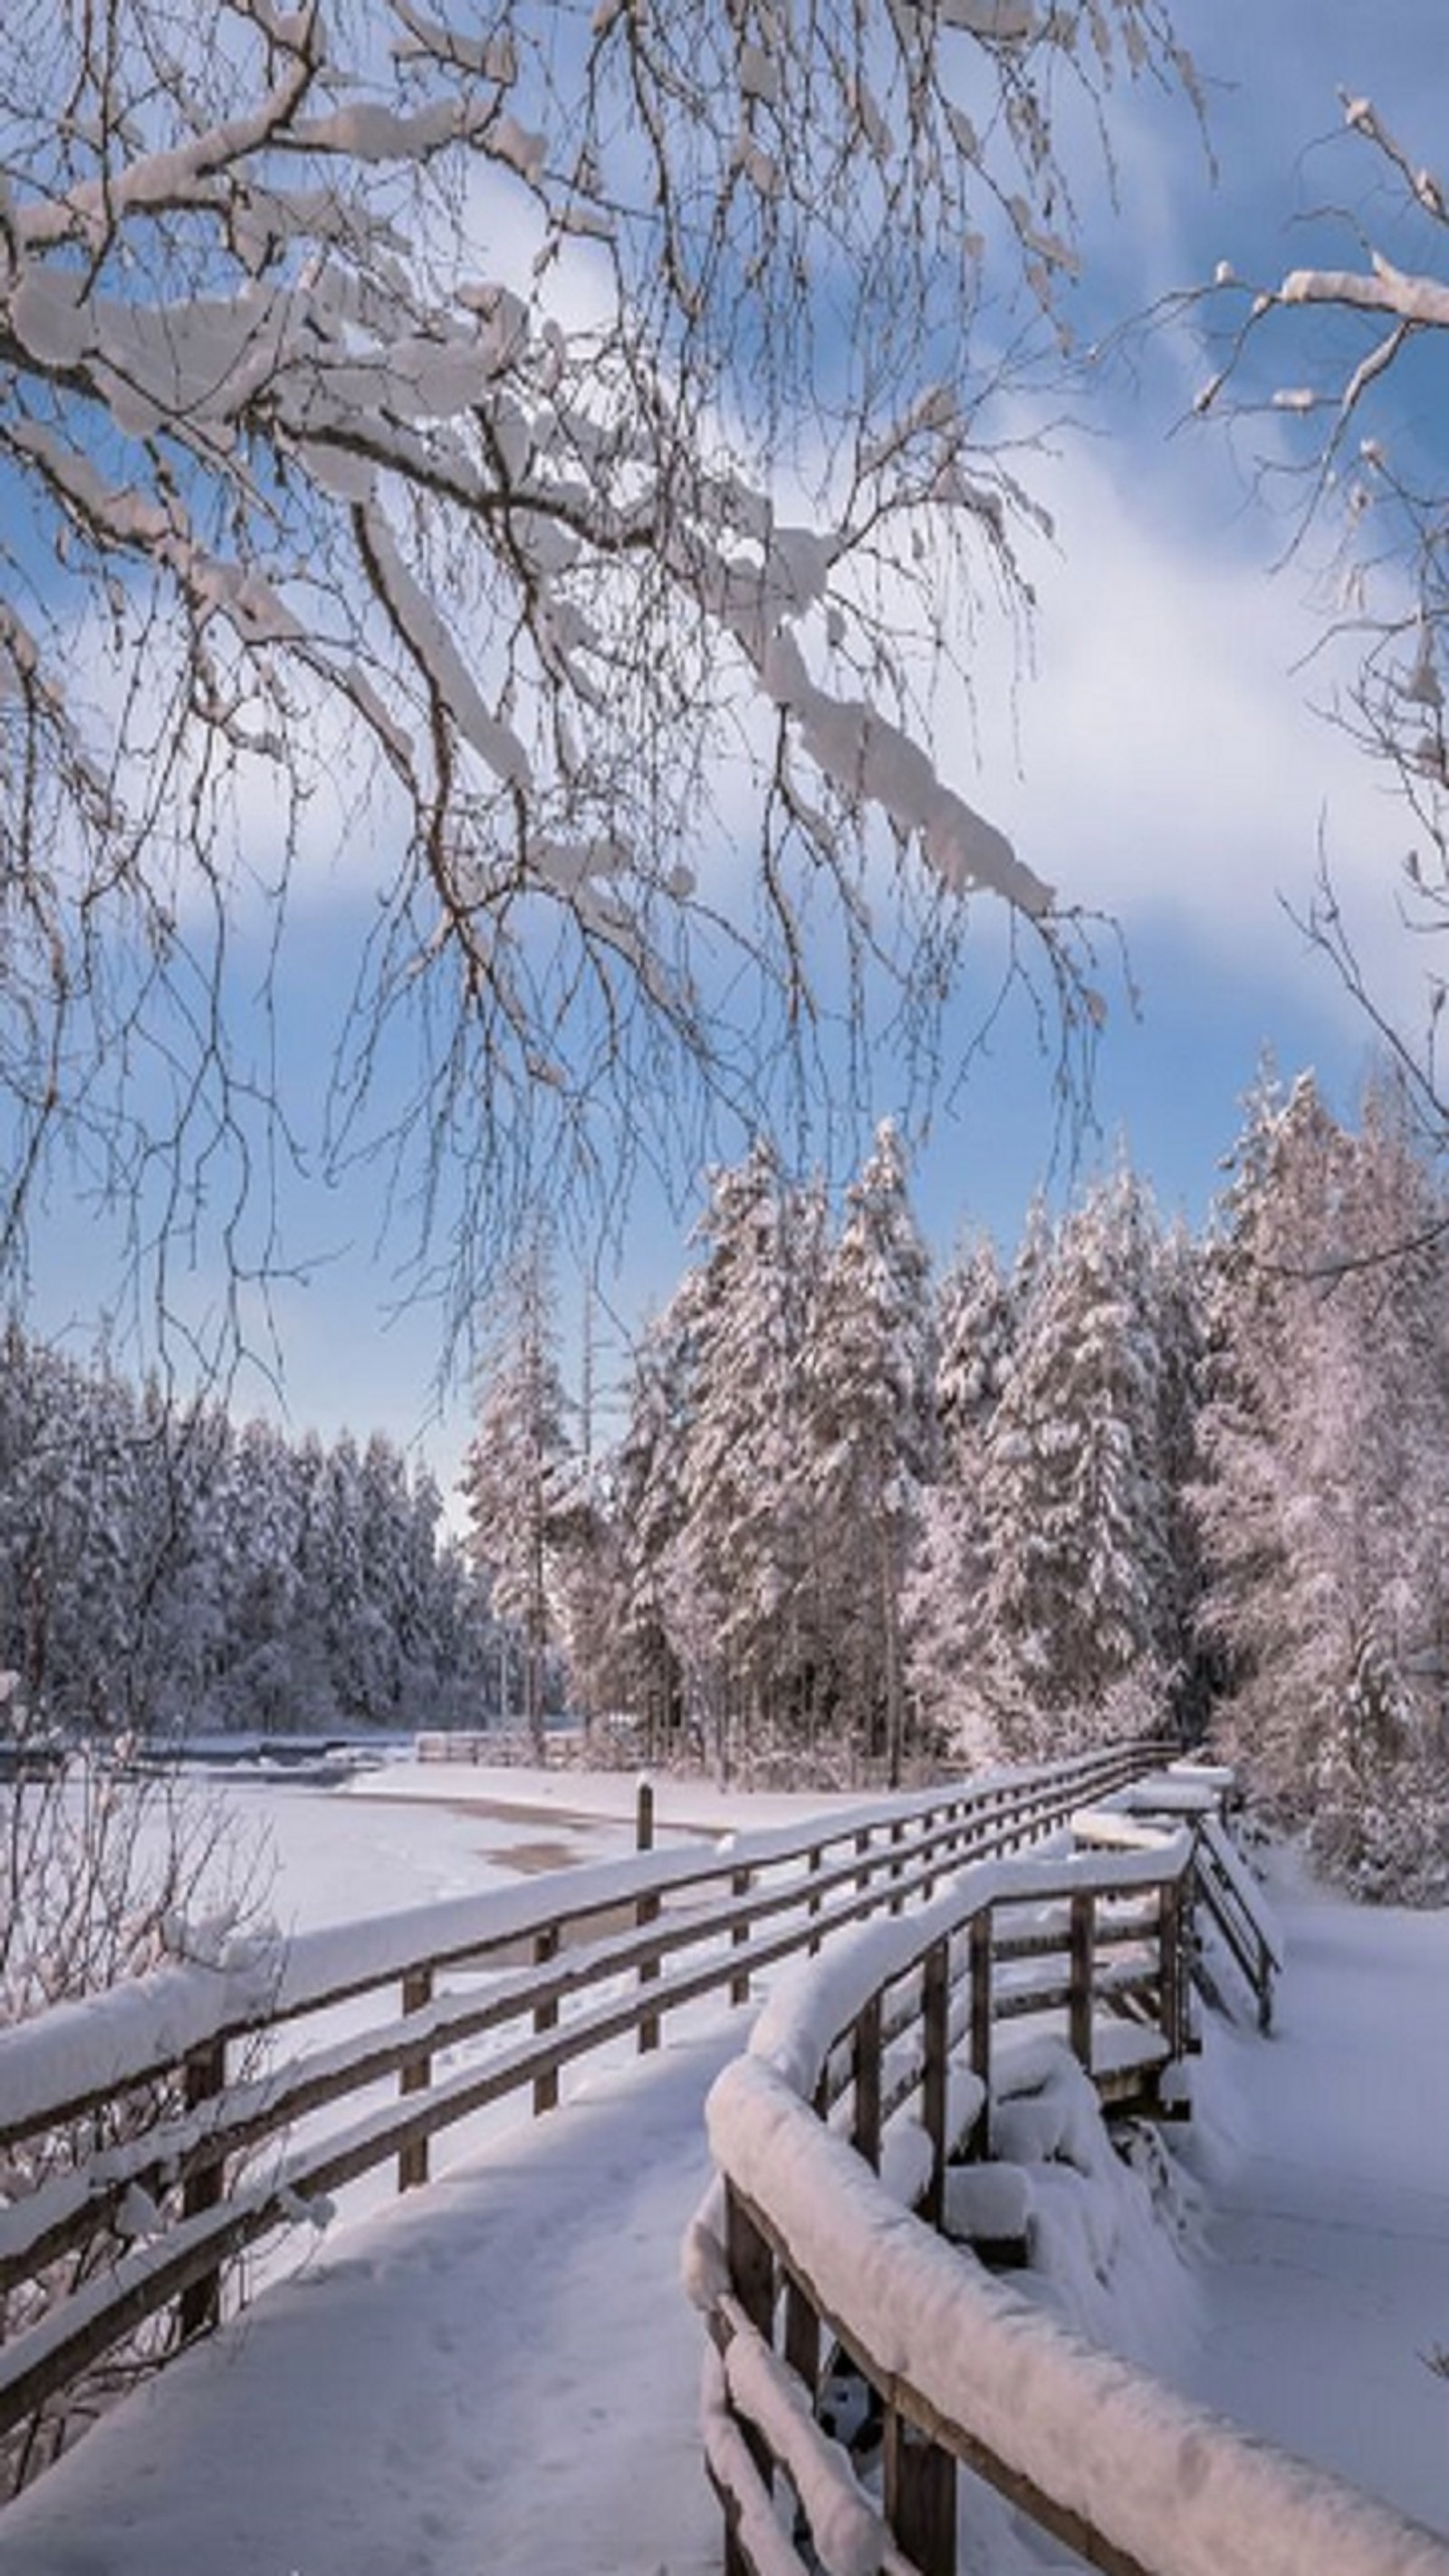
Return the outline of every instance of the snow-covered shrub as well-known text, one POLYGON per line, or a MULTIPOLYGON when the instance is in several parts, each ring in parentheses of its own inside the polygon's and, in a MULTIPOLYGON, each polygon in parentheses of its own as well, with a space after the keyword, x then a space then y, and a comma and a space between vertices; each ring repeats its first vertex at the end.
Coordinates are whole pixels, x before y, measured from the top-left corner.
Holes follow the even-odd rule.
MULTIPOLYGON (((150 1971, 171 1959, 215 1958, 255 1917, 257 1861, 237 1852, 234 1820, 192 1786, 134 1764, 134 1746, 60 1748, 16 1701, 13 1676, 0 1677, 11 1686, 0 1698, 8 1757, 0 1785, 0 2030, 150 1971)), ((162 2359, 177 2339, 174 2311, 151 2319, 64 2393, 44 2403, 0 2445, 0 2497, 15 2491, 47 2466, 122 2392, 162 2359)), ((0 2150, 0 2205, 17 2203, 105 2149, 134 2139, 180 2110, 180 2078, 119 2089, 103 2106, 0 2150)), ((126 2242, 161 2223, 151 2194, 136 2186, 67 2252, 0 2295, 0 2343, 6 2342, 109 2267, 126 2242)))

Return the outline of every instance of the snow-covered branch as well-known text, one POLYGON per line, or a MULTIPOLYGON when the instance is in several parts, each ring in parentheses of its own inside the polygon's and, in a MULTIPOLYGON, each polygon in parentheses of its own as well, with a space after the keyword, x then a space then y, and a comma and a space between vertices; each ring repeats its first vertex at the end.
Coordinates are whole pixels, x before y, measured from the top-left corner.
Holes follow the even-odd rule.
MULTIPOLYGON (((0 37, 8 114, 0 150, 0 826, 11 876, 57 889, 11 965, 37 1020, 86 994, 92 1059, 105 1062, 140 1004, 150 1054, 171 1061, 184 927, 205 911, 236 932, 240 807, 270 806, 266 881, 283 883, 307 834, 352 837, 341 778, 372 811, 385 920, 369 993, 443 991, 428 1116, 434 1136, 461 1103, 492 1149, 538 1114, 535 1066, 546 1054, 580 1123, 630 1129, 661 1032, 710 1084, 725 1078, 734 1040, 701 1011, 694 950, 749 968, 797 1027, 817 1000, 799 926, 798 867, 836 890, 835 926, 852 976, 869 950, 911 991, 918 924, 982 887, 1021 913, 1069 989, 1071 945, 1045 884, 936 757, 898 627, 951 655, 950 585, 1001 585, 1023 605, 1011 543, 1024 496, 992 443, 1000 335, 981 354, 971 325, 986 290, 1054 320, 1076 266, 1051 110, 1064 79, 1099 97, 1120 74, 1192 82, 1157 0, 857 12, 553 10, 547 29, 507 7, 483 38, 401 0, 383 10, 230 0, 205 40, 181 37, 154 0, 116 0, 100 19, 68 0, 45 47, 0 37), (725 861, 739 764, 765 796, 762 866, 743 875, 725 861), (874 825, 893 851, 890 935, 865 928, 874 825), (604 1087, 583 993, 607 994, 604 1087), (576 1021, 560 1043, 551 957, 576 1021)), ((348 1083, 354 1099, 376 1060, 375 1025, 363 1019, 348 1083)), ((65 1121, 90 1084, 76 1069, 44 1114, 65 1121)), ((204 1053, 228 1043, 208 1008, 204 1053)))

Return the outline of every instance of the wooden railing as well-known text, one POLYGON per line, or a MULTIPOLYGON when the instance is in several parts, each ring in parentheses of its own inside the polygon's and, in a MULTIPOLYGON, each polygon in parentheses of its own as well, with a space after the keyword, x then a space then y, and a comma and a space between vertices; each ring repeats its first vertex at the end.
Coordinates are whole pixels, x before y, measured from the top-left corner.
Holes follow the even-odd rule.
POLYGON ((973 1856, 1012 1852, 1057 1827, 1081 1800, 1111 1792, 1158 1760, 1161 1748, 1137 1746, 841 1810, 800 1827, 738 1837, 728 1849, 660 1850, 549 1875, 524 1887, 239 1948, 219 1965, 181 1964, 0 2033, 0 2162, 9 2204, 0 2207, 0 2440, 64 2404, 84 2375, 164 2312, 185 2338, 219 2318, 228 2268, 242 2251, 301 2221, 358 2178, 392 2164, 401 2189, 422 2185, 437 2136, 520 2093, 540 2115, 557 2104, 563 2070, 601 2048, 656 2045, 665 2015, 704 1997, 746 1998, 754 1973, 869 1917, 925 1902, 973 1856))
POLYGON ((981 2476, 1048 2533, 1112 2576, 1446 2576, 1449 2544, 1323 2473, 1247 2437, 1069 2331, 939 2231, 955 2158, 988 2153, 993 2034, 1019 2010, 1050 2011, 1101 2092, 1176 2102, 1178 2062, 1187 2046, 1194 1826, 1158 1833, 1114 1821, 1076 1858, 982 1862, 910 1919, 874 1925, 766 2005, 747 2053, 726 2069, 709 2095, 708 2128, 719 2179, 689 2232, 685 2276, 710 2328, 702 2410, 708 2466, 725 2513, 727 2576, 776 2576, 789 2567, 908 2576, 956 2576, 959 2469, 981 2476), (855 2373, 881 2430, 878 2488, 819 2420, 826 2356, 855 2373))

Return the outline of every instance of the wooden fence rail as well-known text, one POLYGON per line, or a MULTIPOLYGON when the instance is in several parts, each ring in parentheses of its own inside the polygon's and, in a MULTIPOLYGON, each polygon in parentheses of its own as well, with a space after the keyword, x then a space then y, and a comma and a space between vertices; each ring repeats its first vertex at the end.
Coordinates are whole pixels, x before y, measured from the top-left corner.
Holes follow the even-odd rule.
POLYGON ((180 1964, 0 2034, 0 2440, 64 2407, 82 2376, 167 2310, 185 2337, 217 2321, 227 2267, 246 2249, 306 2220, 357 2178, 391 2164, 404 2190, 425 2183, 439 2134, 515 2095, 540 2115, 557 2105, 563 2070, 604 2047, 655 2045, 666 2014, 710 1995, 745 1999, 754 1973, 868 1918, 921 1907, 972 1858, 1013 1852, 1051 1832, 1083 1801, 1109 1794, 1162 1759, 1163 1747, 1136 1745, 1037 1769, 988 1775, 709 1848, 642 1851, 632 1858, 553 1873, 524 1887, 238 1948, 220 1965, 180 1964))
POLYGON ((891 2576, 957 2576, 957 2471, 979 2474, 1053 2538, 1115 2576, 1449 2576, 1449 2543, 1327 2475, 1245 2436, 1072 2333, 940 2232, 954 2158, 988 2152, 993 2035, 1017 2010, 1054 2010, 1076 2057, 1107 2097, 1175 2105, 1177 2064, 1190 2044, 1191 1893, 1199 1828, 1185 1822, 1166 1832, 1082 1817, 1094 1845, 1070 1859, 981 1861, 905 1922, 879 1920, 765 2006, 747 2053, 724 2070, 711 2091, 707 2118, 719 2181, 690 2229, 685 2276, 709 2326, 703 2409, 707 2462, 724 2510, 726 2576, 780 2576, 781 2569, 879 2569, 891 2576), (881 2427, 879 2486, 869 2486, 819 2417, 827 2351, 858 2375, 881 2427))

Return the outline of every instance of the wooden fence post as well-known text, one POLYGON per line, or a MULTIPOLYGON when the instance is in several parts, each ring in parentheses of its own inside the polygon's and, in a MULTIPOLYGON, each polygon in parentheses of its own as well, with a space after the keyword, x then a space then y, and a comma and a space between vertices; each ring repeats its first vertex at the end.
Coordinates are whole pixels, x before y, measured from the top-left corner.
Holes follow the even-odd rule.
POLYGON ((1183 2057, 1186 2046, 1186 1964, 1184 1954, 1184 1910, 1182 1881, 1165 1882, 1159 1889, 1159 1949, 1160 2023, 1172 2061, 1183 2057))
MULTIPOLYGON (((429 2140, 425 2137, 409 2142, 400 2149, 398 2159, 398 2188, 401 2193, 425 2185, 429 2172, 429 2140)), ((432 1968, 425 1966, 406 1973, 402 1985, 402 2009, 405 2017, 425 2009, 434 1997, 432 1968)), ((428 2089, 431 2073, 431 2058, 424 2055, 402 2067, 398 2091, 406 2096, 428 2089)))
MULTIPOLYGON (((746 1970, 731 1979, 729 1994, 731 2004, 738 2006, 748 2002, 750 1993, 750 1975, 746 1970)), ((747 1868, 731 1873, 731 1895, 736 1899, 748 1897, 752 1883, 752 1872, 747 1868)), ((731 1927, 731 1946, 735 1948, 747 1947, 750 1935, 750 1926, 742 1921, 731 1927)))
MULTIPOLYGON (((642 1853, 654 1848, 654 1792, 652 1782, 646 1777, 638 1782, 636 1810, 636 1849, 642 1853)), ((636 1902, 636 1926, 642 1929, 657 1920, 660 1909, 658 1892, 649 1891, 639 1896, 636 1902)), ((659 2020, 657 2015, 645 2015, 639 2022, 638 2049, 641 2054, 656 2050, 659 2044, 659 2020)), ((642 1987, 659 1977, 658 1958, 640 1964, 639 1982, 642 1987)))
MULTIPOLYGON (((746 2316, 768 2344, 774 2342, 775 2270, 772 2249, 727 2178, 725 2184, 725 2241, 727 2266, 732 2288, 746 2316)), ((739 2430, 767 2493, 773 2489, 773 2462, 769 2447, 760 2430, 747 2420, 739 2420, 739 2430)), ((725 2576, 749 2576, 755 2562, 746 2556, 736 2540, 732 2518, 726 2517, 725 2576)))
POLYGON ((875 2169, 879 2169, 881 2141, 881 2040, 882 2018, 881 1998, 878 1991, 867 2000, 855 2022, 852 2043, 854 2091, 853 2145, 875 2169))
POLYGON ((922 2121, 931 2144, 931 2173, 923 2206, 928 2223, 939 2230, 944 2204, 949 2046, 949 1942, 946 1936, 933 1943, 924 1960, 922 2004, 924 2064, 922 2078, 922 2121))
MULTIPOLYGON (((809 1874, 812 1881, 812 1889, 809 1899, 808 1910, 811 1917, 817 1917, 821 1907, 821 1894, 818 1882, 823 1862, 823 1848, 818 1845, 810 1848, 808 1863, 809 1874)), ((814 1957, 819 1953, 820 1937, 818 1931, 813 1931, 808 1946, 808 1955, 814 1957)))
MULTIPOLYGON (((535 2076, 533 2089, 533 2108, 535 2116, 541 2116, 557 2108, 559 2099, 559 2072, 556 2066, 535 2076)), ((543 1927, 535 1936, 533 1953, 535 1965, 545 1966, 557 1956, 560 1939, 558 1925, 543 1927)), ((555 1998, 537 2005, 534 2012, 533 2028, 536 2035, 543 2035, 557 2028, 559 2015, 558 2002, 555 1998)))
MULTIPOLYGON (((904 1832, 904 1820, 896 1816, 891 1823, 889 1837, 893 1855, 890 1865, 890 1879, 897 1883, 902 1875, 903 1863, 900 1853, 904 1832)), ((903 1897, 897 1885, 891 1894, 889 1911, 896 1916, 902 1911, 903 1897)))
POLYGON ((885 2519, 901 2551, 924 2576, 956 2576, 956 2463, 951 2454, 929 2440, 888 2404, 884 2419, 883 2498, 885 2519))
MULTIPOLYGON (((189 2113, 222 2095, 226 2076, 226 2044, 219 2037, 203 2044, 184 2059, 184 2106, 189 2113)), ((219 2269, 208 2272, 182 2290, 177 2301, 177 2325, 182 2342, 215 2327, 220 2321, 221 2278, 219 2269)), ((185 2180, 182 2191, 182 2216, 190 2217, 218 2205, 224 2186, 224 2161, 218 2158, 201 2163, 185 2180)))
POLYGON ((971 2044, 971 2066, 987 2092, 982 2112, 973 2135, 973 2157, 989 2158, 991 2120, 990 2089, 992 2065, 992 1974, 993 1922, 991 1906, 984 1906, 970 1922, 971 2044))
POLYGON ((1086 2074, 1091 2075, 1093 2060, 1093 1984, 1095 1895, 1090 1889, 1073 1893, 1070 1903, 1069 2041, 1073 2053, 1086 2074))

